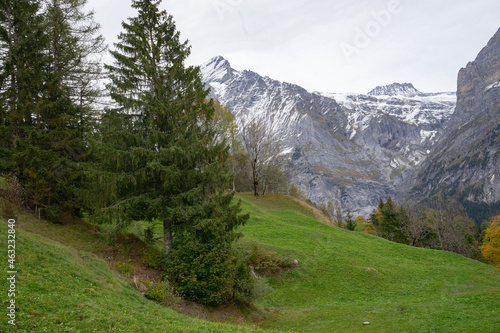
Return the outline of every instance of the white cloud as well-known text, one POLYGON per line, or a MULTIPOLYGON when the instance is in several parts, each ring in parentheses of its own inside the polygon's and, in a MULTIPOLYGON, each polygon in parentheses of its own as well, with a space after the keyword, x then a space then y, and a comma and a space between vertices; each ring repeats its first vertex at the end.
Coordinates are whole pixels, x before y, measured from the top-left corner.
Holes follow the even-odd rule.
MULTIPOLYGON (((412 82, 420 91, 451 91, 455 89, 458 70, 474 59, 477 54, 499 27, 500 3, 496 0, 471 1, 467 0, 445 0, 399 1, 400 12, 391 15, 389 22, 377 21, 377 14, 389 10, 391 1, 397 5, 398 0, 277 0, 273 1, 253 0, 174 0, 164 1, 161 6, 173 15, 182 38, 189 39, 192 49, 191 64, 200 64, 215 55, 224 55, 236 69, 250 69, 276 79, 298 84, 309 90, 340 92, 350 91, 367 92, 375 86, 399 81, 412 82), (354 45, 356 36, 360 30, 372 34, 367 44, 358 50, 348 62, 340 46, 344 43, 354 45)), ((107 40, 113 42, 121 29, 120 22, 135 14, 123 0, 89 0, 89 7, 95 8, 97 20, 101 23, 107 40)))

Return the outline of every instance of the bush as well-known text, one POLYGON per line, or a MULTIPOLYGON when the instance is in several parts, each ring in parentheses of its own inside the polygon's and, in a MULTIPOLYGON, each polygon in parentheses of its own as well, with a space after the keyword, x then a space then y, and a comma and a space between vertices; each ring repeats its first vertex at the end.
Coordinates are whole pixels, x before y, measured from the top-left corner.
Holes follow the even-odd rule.
POLYGON ((207 305, 218 305, 228 302, 233 301, 235 297, 236 280, 237 272, 236 257, 231 247, 227 244, 201 244, 195 241, 190 241, 186 240, 182 242, 183 246, 173 248, 169 254, 170 261, 167 264, 167 269, 170 281, 174 287, 176 292, 185 299, 207 305))
POLYGON ((361 232, 373 235, 377 235, 377 233, 373 224, 371 223, 367 223, 366 222, 365 227, 361 232))
POLYGON ((2 197, 11 203, 19 207, 23 206, 25 202, 24 197, 25 199, 25 191, 23 187, 16 176, 11 174, 7 174, 5 178, 7 184, 7 188, 3 189, 0 189, 0 196, 2 197))
POLYGON ((173 304, 175 300, 173 289, 167 281, 160 281, 155 284, 148 280, 146 283, 149 289, 144 295, 145 297, 154 301, 162 304, 169 305, 173 304))
POLYGON ((346 229, 351 231, 355 231, 356 229, 357 222, 352 218, 352 214, 349 209, 346 214, 346 223, 345 227, 346 229))
POLYGON ((114 264, 117 266, 120 273, 120 274, 124 275, 128 277, 132 274, 134 270, 133 266, 129 263, 119 261, 114 264))
POLYGON ((237 266, 235 278, 234 293, 234 300, 241 303, 250 304, 254 300, 256 287, 254 280, 248 268, 245 263, 241 260, 237 266))
POLYGON ((300 188, 299 188, 292 183, 289 188, 288 191, 288 193, 289 195, 298 199, 301 200, 305 199, 305 195, 304 191, 300 188))
POLYGON ((270 275, 278 273, 285 270, 288 270, 296 266, 292 258, 288 257, 284 257, 280 255, 275 252, 269 252, 264 249, 260 248, 257 244, 253 243, 251 249, 247 253, 247 264, 252 267, 258 273, 262 275, 270 275))

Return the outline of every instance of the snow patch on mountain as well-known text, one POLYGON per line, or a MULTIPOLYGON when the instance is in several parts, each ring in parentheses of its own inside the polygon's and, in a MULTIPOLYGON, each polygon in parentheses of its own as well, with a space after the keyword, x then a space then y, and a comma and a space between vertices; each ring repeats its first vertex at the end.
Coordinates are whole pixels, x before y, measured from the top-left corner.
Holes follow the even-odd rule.
POLYGON ((290 181, 301 187, 312 201, 320 203, 330 200, 343 207, 358 210, 360 214, 368 214, 380 199, 394 194, 394 182, 405 169, 421 163, 445 126, 455 106, 455 93, 426 94, 417 90, 410 84, 395 84, 375 88, 369 94, 308 92, 300 86, 271 79, 248 70, 238 71, 232 68, 227 60, 221 57, 214 57, 200 67, 204 81, 211 89, 211 96, 230 108, 240 126, 254 119, 259 119, 267 129, 279 138, 282 154, 287 158, 290 169, 290 181))
POLYGON ((409 97, 422 96, 424 94, 416 89, 411 83, 391 83, 393 84, 382 86, 378 86, 369 92, 368 91, 368 95, 377 96, 388 96, 409 97))

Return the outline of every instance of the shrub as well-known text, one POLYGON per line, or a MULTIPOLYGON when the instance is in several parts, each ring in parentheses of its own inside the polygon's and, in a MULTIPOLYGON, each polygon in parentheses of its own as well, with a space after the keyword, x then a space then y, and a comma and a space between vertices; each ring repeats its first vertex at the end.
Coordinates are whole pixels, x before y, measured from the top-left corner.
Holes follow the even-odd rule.
POLYGON ((241 303, 250 304, 254 300, 255 296, 256 285, 250 271, 246 265, 244 261, 240 260, 237 265, 236 273, 235 277, 234 294, 234 300, 241 303))
POLYGON ((219 305, 234 300, 235 294, 235 283, 237 272, 236 257, 230 245, 213 243, 203 244, 186 239, 182 242, 183 246, 173 248, 169 254, 170 261, 167 262, 167 268, 169 280, 174 287, 176 292, 185 299, 207 305, 219 305))
POLYGON ((364 233, 370 234, 373 235, 377 235, 375 228, 372 223, 367 223, 366 222, 365 227, 362 231, 364 233))
POLYGON ((173 289, 167 281, 160 281, 155 284, 149 280, 145 283, 149 289, 145 292, 144 296, 147 298, 159 303, 167 305, 172 305, 175 300, 173 289))
POLYGON ((295 266, 293 259, 289 257, 284 257, 280 255, 275 252, 269 252, 254 243, 251 248, 247 253, 247 265, 252 266, 256 273, 263 275, 270 275, 278 273, 284 270, 289 270, 295 266))
POLYGON ((346 217, 346 223, 345 227, 346 229, 351 231, 355 231, 357 223, 352 217, 352 212, 351 214, 350 210, 347 210, 346 217))
POLYGON ((493 217, 490 222, 488 227, 485 231, 485 235, 484 237, 483 244, 481 247, 481 252, 483 256, 485 261, 493 265, 498 268, 500 268, 500 214, 499 216, 493 217))
POLYGON ((288 193, 291 196, 301 200, 305 199, 305 195, 304 191, 300 188, 299 188, 292 183, 289 188, 288 193))
POLYGON ((134 270, 132 265, 130 263, 118 261, 114 264, 117 266, 120 273, 120 274, 124 275, 128 277, 132 274, 134 270))

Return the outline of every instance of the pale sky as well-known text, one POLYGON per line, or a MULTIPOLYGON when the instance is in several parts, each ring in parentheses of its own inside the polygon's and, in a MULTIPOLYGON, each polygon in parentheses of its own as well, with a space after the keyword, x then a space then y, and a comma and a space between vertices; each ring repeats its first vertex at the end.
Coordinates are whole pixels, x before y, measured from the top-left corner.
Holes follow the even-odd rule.
MULTIPOLYGON (((310 91, 366 93, 376 86, 399 82, 411 82, 419 90, 425 92, 455 91, 458 71, 470 61, 474 60, 477 54, 500 27, 500 0, 494 0, 266 0, 164 0, 160 7, 172 15, 183 40, 188 39, 193 51, 187 64, 200 65, 214 56, 223 55, 237 71, 247 69, 277 80, 297 84, 310 91)), ((102 25, 102 33, 111 47, 121 29, 121 22, 136 15, 129 0, 88 0, 88 8, 95 10, 96 21, 102 25)))

